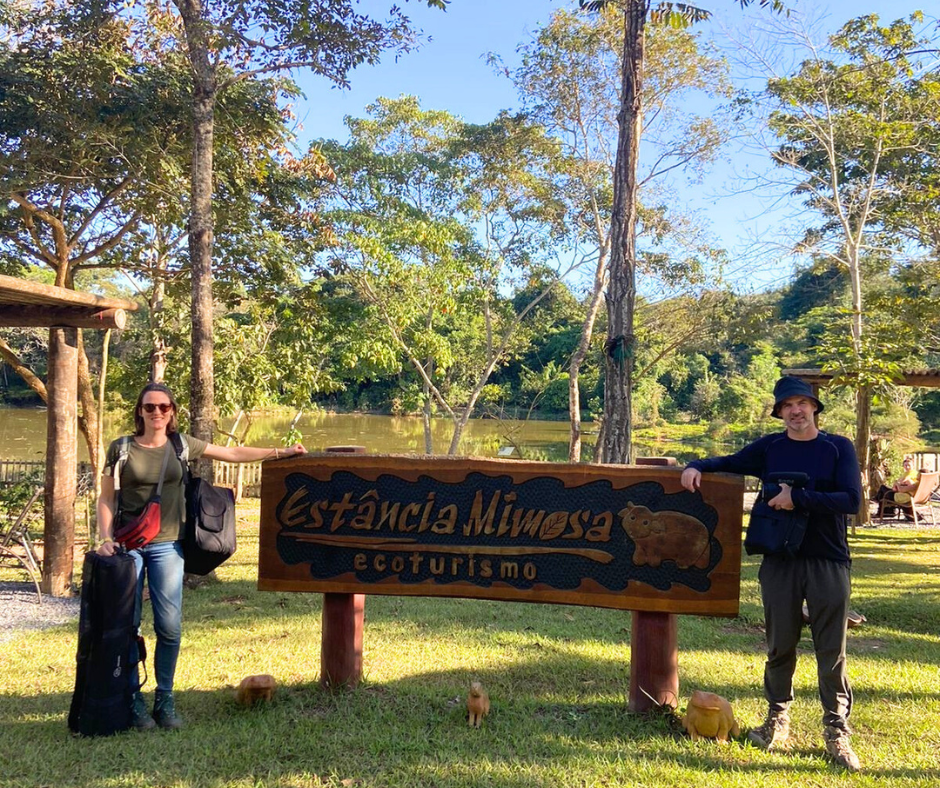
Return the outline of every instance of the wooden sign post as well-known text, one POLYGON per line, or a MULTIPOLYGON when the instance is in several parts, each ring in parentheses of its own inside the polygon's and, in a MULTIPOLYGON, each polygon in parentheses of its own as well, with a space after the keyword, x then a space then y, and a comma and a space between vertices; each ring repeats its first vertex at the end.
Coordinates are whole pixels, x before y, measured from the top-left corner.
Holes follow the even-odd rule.
MULTIPOLYGON (((333 453, 265 463, 262 478, 259 589, 325 593, 321 683, 355 685, 361 674, 362 594, 445 596, 597 606, 659 614, 737 615, 739 597, 743 479, 713 473, 699 494, 682 490, 677 468, 547 463, 463 458, 376 456, 333 453)), ((642 630, 632 648, 644 650, 642 630)))
MULTIPOLYGON (((323 688, 340 687, 355 687, 361 678, 365 600, 364 594, 326 592, 323 596, 323 603, 321 623, 321 670, 320 683, 323 688)), ((365 454, 365 446, 336 446, 325 449, 327 453, 344 454, 365 454)))

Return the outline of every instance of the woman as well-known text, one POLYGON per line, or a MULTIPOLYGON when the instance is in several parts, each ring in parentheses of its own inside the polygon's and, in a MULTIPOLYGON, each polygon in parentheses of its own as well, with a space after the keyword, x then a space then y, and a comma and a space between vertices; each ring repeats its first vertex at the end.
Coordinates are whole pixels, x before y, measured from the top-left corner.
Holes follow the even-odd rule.
MULTIPOLYGON (((121 517, 125 520, 140 514, 157 487, 166 450, 173 452, 165 468, 161 502, 160 531, 148 545, 130 552, 137 565, 137 613, 141 611, 144 580, 146 575, 150 595, 157 641, 154 656, 156 691, 153 715, 149 714, 141 691, 135 692, 132 704, 132 724, 141 731, 158 726, 173 730, 183 724, 175 710, 172 691, 181 638, 181 614, 183 579, 182 525, 185 521, 184 475, 182 466, 171 446, 167 447, 168 435, 177 431, 177 404, 169 388, 161 383, 148 383, 141 392, 134 412, 135 432, 128 449, 127 459, 120 472, 121 517)), ((242 447, 220 447, 186 435, 180 435, 187 445, 190 460, 202 458, 239 463, 303 454, 307 450, 299 443, 286 449, 242 447)), ((113 555, 118 547, 113 538, 117 505, 113 472, 119 456, 118 440, 109 447, 103 472, 101 494, 97 503, 97 518, 102 542, 97 551, 101 555, 113 555)))
MULTIPOLYGON (((881 503, 881 516, 895 516, 897 507, 890 505, 895 502, 906 503, 911 500, 911 495, 916 489, 918 485, 918 473, 914 468, 914 462, 912 456, 905 456, 902 463, 903 470, 901 475, 890 488, 883 485, 876 495, 875 500, 881 503)), ((908 520, 913 518, 905 513, 908 520)))

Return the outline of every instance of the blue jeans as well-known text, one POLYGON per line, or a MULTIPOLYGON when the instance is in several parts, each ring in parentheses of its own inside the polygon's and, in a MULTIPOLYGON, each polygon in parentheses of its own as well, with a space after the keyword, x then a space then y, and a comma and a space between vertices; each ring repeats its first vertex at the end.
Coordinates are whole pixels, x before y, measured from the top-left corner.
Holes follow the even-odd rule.
POLYGON ((184 562, 181 541, 153 543, 129 553, 134 557, 137 570, 137 584, 135 618, 140 621, 144 580, 146 575, 154 619, 154 628, 156 636, 156 647, 154 651, 154 670, 157 691, 172 691, 181 639, 181 623, 184 562))

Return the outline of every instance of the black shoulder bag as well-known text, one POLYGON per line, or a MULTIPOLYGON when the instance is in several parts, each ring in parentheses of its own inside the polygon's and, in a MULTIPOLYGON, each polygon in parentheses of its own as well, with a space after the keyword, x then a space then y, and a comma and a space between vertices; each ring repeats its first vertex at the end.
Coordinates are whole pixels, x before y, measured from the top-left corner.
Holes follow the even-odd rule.
POLYGON ((186 501, 186 520, 183 537, 184 572, 200 575, 206 575, 233 555, 236 550, 236 528, 234 495, 230 489, 214 486, 202 479, 191 474, 188 465, 188 446, 178 433, 172 433, 171 437, 184 470, 186 501))
POLYGON ((797 510, 775 510, 766 503, 780 493, 780 484, 787 484, 794 488, 803 488, 809 480, 807 473, 797 472, 775 472, 768 475, 762 483, 761 491, 752 509, 744 543, 745 552, 749 555, 780 555, 793 558, 801 546, 807 527, 809 516, 808 512, 797 510))

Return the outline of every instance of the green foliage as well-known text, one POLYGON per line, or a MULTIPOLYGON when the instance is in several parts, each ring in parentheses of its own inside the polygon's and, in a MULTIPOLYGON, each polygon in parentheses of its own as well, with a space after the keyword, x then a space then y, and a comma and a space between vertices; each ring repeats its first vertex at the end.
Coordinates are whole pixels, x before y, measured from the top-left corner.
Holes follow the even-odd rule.
POLYGON ((189 83, 179 63, 142 58, 126 24, 115 17, 83 16, 75 6, 20 6, 10 15, 8 33, 0 49, 0 167, 3 174, 3 198, 0 209, 0 264, 6 272, 21 272, 24 264, 42 264, 56 271, 59 283, 70 283, 72 270, 79 264, 95 264, 136 222, 142 210, 162 199, 160 184, 171 183, 181 157, 187 156, 188 125, 183 111, 189 83))

